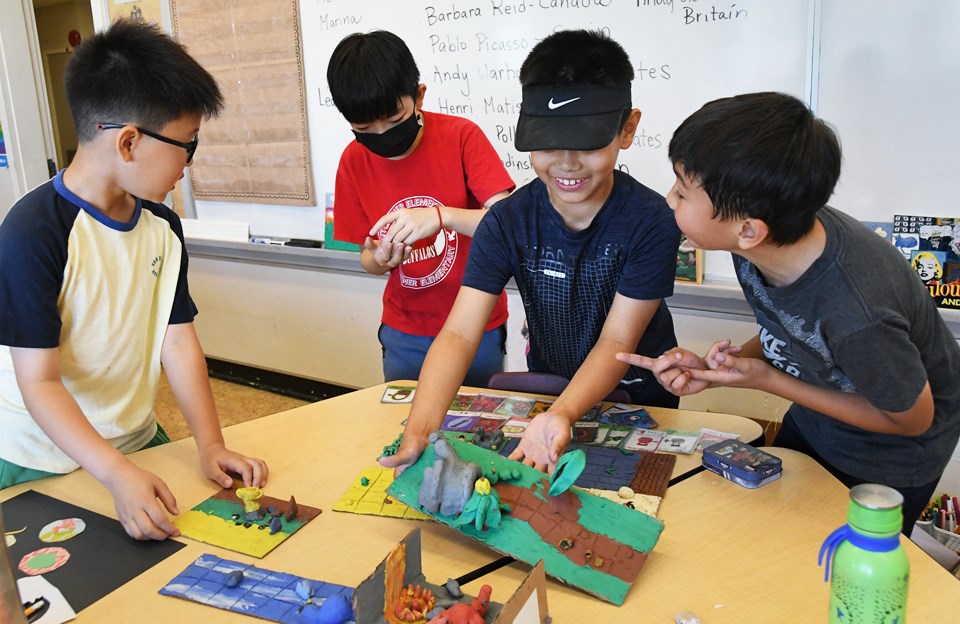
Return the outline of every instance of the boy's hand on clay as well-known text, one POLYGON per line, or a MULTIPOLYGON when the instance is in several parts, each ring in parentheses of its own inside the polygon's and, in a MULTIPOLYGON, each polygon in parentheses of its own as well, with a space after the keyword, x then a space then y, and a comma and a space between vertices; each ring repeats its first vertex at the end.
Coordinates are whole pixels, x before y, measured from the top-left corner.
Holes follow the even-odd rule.
POLYGON ((428 439, 419 437, 405 433, 398 450, 395 454, 382 456, 378 459, 379 464, 386 468, 393 468, 395 477, 399 476, 408 467, 416 462, 428 444, 428 439))
POLYGON ((409 246, 422 239, 434 236, 441 230, 441 218, 436 208, 428 207, 429 208, 403 209, 391 212, 383 216, 370 230, 370 236, 373 236, 385 226, 390 225, 389 230, 381 237, 381 243, 385 242, 409 246))
POLYGON ((382 267, 392 269, 401 264, 409 255, 413 248, 399 243, 396 244, 380 241, 367 237, 364 242, 364 248, 372 251, 375 262, 382 267))
POLYGON ((171 536, 178 536, 181 532, 169 519, 166 512, 176 515, 179 511, 174 496, 164 482, 154 474, 126 460, 120 468, 112 472, 109 481, 104 484, 111 493, 113 497, 118 518, 128 535, 138 540, 163 540, 171 536))
POLYGON ((552 473, 560 456, 566 448, 571 438, 570 425, 569 419, 561 415, 548 411, 536 416, 528 425, 517 448, 510 454, 509 459, 517 460, 544 472, 552 473))
POLYGON ((678 347, 667 351, 656 359, 640 355, 620 352, 616 354, 616 359, 651 371, 661 386, 676 396, 683 396, 697 393, 709 387, 709 383, 702 380, 693 379, 690 374, 691 370, 701 370, 707 368, 706 362, 693 352, 678 347))
POLYGON ((268 468, 265 461, 257 458, 252 458, 229 450, 221 443, 217 443, 200 450, 201 467, 205 476, 225 488, 233 487, 233 479, 228 472, 238 475, 242 478, 245 487, 265 487, 268 474, 268 468))

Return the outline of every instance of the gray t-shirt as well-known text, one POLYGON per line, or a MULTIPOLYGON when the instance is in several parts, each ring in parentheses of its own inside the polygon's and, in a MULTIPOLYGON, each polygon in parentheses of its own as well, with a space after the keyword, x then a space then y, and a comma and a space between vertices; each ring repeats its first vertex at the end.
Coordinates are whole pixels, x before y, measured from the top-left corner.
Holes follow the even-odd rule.
POLYGON ((828 206, 817 214, 826 231, 825 251, 797 281, 780 289, 768 286, 754 264, 734 254, 737 276, 747 300, 755 312, 765 357, 772 365, 813 385, 864 395, 878 409, 901 413, 914 405, 927 380, 931 387, 935 405, 934 422, 926 433, 915 437, 881 434, 860 429, 794 403, 788 412, 810 445, 829 463, 849 475, 895 487, 916 487, 939 479, 960 437, 960 348, 915 272, 895 248, 855 219, 828 206))

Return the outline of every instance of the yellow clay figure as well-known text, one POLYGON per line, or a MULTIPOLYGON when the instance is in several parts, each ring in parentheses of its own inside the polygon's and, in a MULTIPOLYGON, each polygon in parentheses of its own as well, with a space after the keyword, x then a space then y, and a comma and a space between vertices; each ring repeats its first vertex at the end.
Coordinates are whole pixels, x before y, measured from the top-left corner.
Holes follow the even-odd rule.
POLYGON ((237 488, 236 494, 244 503, 244 509, 245 513, 257 512, 260 508, 260 504, 254 501, 262 496, 262 491, 258 488, 252 487, 237 488))

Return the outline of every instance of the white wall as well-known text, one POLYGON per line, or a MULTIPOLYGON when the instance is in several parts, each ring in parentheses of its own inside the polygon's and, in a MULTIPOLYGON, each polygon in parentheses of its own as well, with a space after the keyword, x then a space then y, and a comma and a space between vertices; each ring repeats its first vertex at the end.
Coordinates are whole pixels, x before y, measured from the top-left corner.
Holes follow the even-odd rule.
MULTIPOLYGON (((365 274, 271 266, 194 255, 191 259, 189 280, 192 295, 200 311, 195 324, 207 356, 350 387, 368 387, 382 382, 380 347, 376 336, 382 308, 381 298, 386 279, 365 274)), ((673 309, 679 344, 703 352, 715 339, 726 337, 742 342, 755 333, 755 325, 751 317, 673 309)), ((786 402, 760 392, 731 389, 719 389, 681 400, 682 407, 707 411, 732 413, 769 420, 776 419, 785 409, 786 402)), ((521 334, 523 312, 518 293, 508 290, 509 305, 507 370, 525 370, 524 343, 521 334)))

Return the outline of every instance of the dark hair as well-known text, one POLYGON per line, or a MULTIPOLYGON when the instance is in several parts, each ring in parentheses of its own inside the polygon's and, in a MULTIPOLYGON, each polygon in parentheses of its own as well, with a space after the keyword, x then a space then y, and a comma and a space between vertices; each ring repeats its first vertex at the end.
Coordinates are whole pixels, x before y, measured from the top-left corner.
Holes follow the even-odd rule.
POLYGON ((77 48, 66 68, 65 81, 67 97, 80 142, 90 141, 96 134, 96 124, 102 122, 129 123, 159 132, 168 123, 184 115, 200 113, 204 118, 218 115, 223 106, 223 98, 215 79, 176 41, 153 25, 119 19, 107 29, 94 35, 77 48))
POLYGON ((560 86, 578 83, 584 83, 609 87, 624 86, 634 79, 634 70, 627 53, 621 45, 600 31, 578 30, 566 30, 553 33, 536 44, 522 64, 519 77, 522 86, 560 86))
POLYGON ((841 164, 841 148, 835 133, 826 123, 815 117, 803 102, 790 95, 767 92, 741 95, 709 102, 689 117, 678 127, 669 144, 668 156, 673 164, 682 166, 685 174, 699 181, 722 220, 743 217, 761 219, 769 228, 771 241, 775 246, 794 243, 813 228, 818 210, 830 199, 840 174, 841 164))
POLYGON ((335 106, 350 123, 365 123, 392 116, 398 112, 398 100, 403 96, 416 98, 419 82, 419 71, 410 50, 399 36, 387 31, 379 30, 365 34, 357 33, 345 37, 333 51, 327 69, 327 81, 335 106))

